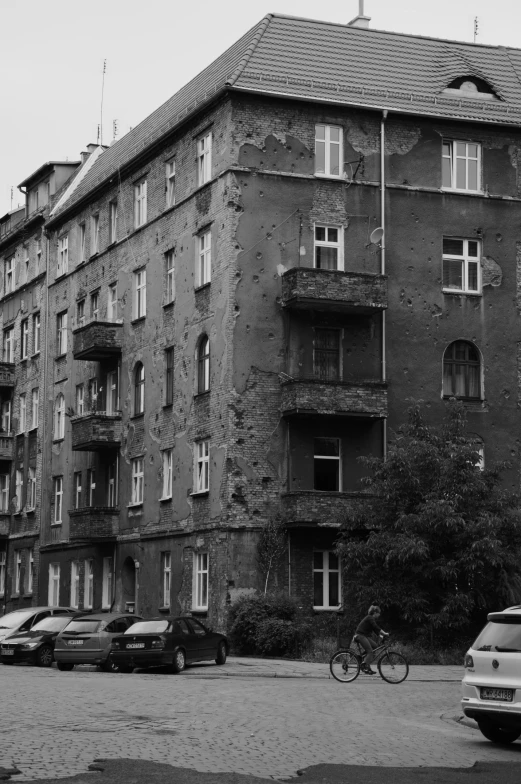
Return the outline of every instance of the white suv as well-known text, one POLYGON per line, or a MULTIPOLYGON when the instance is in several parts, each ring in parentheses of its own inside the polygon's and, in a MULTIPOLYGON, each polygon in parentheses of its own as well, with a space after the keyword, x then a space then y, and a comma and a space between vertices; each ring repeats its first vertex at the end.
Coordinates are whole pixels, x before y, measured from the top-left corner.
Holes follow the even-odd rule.
POLYGON ((517 740, 521 734, 521 605, 507 608, 503 611, 487 614, 488 622, 464 657, 465 674, 462 683, 462 708, 465 715, 477 721, 480 730, 486 738, 496 743, 507 744, 517 740))

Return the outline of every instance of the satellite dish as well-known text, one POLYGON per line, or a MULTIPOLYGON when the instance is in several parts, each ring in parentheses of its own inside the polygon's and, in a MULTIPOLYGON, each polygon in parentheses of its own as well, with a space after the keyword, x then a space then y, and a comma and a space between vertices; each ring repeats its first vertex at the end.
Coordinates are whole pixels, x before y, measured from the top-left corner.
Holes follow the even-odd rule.
POLYGON ((369 239, 371 244, 381 244, 384 234, 384 229, 380 227, 377 227, 371 234, 369 239))

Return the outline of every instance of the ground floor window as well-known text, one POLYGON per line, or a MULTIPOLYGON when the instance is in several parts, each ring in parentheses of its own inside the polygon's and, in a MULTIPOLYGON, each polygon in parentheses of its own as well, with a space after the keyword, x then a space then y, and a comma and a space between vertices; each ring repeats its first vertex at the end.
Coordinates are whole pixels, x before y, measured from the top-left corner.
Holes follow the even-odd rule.
POLYGON ((208 553, 204 552, 194 553, 194 582, 193 605, 193 609, 198 610, 206 610, 208 607, 208 553))
POLYGON ((71 574, 70 597, 70 603, 71 607, 78 608, 79 606, 79 599, 80 577, 80 565, 79 561, 73 561, 71 564, 71 574))
POLYGON ((6 552, 2 551, 0 554, 0 596, 3 596, 5 592, 6 562, 6 552))
POLYGON ((162 607, 170 607, 171 576, 171 552, 164 552, 161 554, 162 564, 162 607))
POLYGON ((337 609, 341 603, 341 575, 339 557, 331 550, 322 550, 313 552, 313 580, 314 596, 313 605, 314 609, 337 609))
POLYGON ((104 557, 103 560, 102 589, 102 609, 110 609, 112 602, 113 569, 113 557, 104 557))
POLYGON ((58 606, 59 604, 60 571, 60 563, 50 563, 49 566, 48 593, 48 606, 58 606))
POLYGON ((93 590, 94 584, 93 563, 93 559, 86 559, 84 563, 84 600, 83 604, 85 609, 92 609, 93 605, 93 590))

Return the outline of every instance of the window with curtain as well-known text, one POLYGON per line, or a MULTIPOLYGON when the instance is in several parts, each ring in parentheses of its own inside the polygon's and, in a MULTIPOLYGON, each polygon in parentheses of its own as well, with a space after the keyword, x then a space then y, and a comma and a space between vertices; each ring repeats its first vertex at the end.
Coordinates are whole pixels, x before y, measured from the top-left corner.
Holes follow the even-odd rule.
POLYGON ((144 413, 145 385, 145 377, 143 364, 139 362, 135 367, 134 378, 135 383, 134 414, 136 415, 144 413))
POLYGON ((198 394, 208 391, 210 387, 209 381, 210 359, 210 348, 208 336, 203 336, 199 343, 197 357, 198 374, 197 389, 198 394))
POLYGON ((448 397, 454 397, 466 399, 481 399, 481 365, 479 352, 472 343, 465 341, 455 341, 448 346, 445 352, 443 362, 443 396, 448 397))

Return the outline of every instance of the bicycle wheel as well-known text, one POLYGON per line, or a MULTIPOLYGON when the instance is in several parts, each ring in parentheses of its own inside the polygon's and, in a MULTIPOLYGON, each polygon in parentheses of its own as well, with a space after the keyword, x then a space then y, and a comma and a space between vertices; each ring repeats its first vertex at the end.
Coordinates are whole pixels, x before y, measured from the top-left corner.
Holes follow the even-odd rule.
POLYGON ((355 680, 358 676, 360 672, 360 661, 357 655, 351 650, 340 650, 333 654, 330 660, 330 669, 331 673, 335 679, 341 682, 350 682, 355 680))
POLYGON ((389 683, 400 683, 407 678, 409 671, 409 666, 406 659, 402 654, 392 651, 387 651, 378 662, 378 669, 382 678, 389 683))

